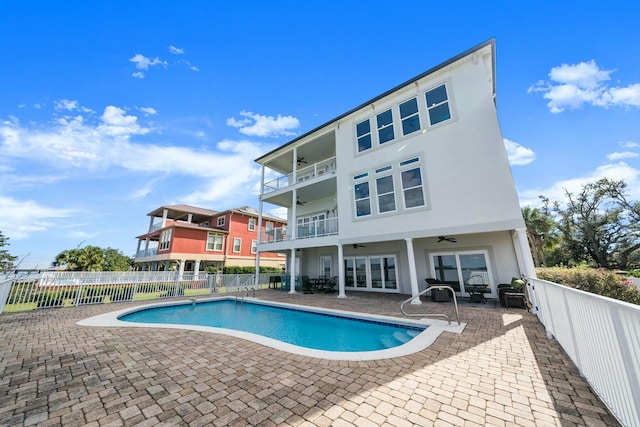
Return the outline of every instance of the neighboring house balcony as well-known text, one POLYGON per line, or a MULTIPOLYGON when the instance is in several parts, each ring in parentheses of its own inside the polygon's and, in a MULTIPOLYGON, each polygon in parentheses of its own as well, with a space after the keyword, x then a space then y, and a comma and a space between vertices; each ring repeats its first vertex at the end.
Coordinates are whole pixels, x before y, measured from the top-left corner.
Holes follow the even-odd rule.
MULTIPOLYGON (((264 183, 263 188, 263 194, 267 194, 276 191, 285 189, 293 184, 306 182, 324 177, 330 174, 336 173, 336 158, 331 156, 331 158, 320 161, 311 165, 302 167, 291 173, 282 175, 277 178, 264 183)), ((303 164, 304 160, 300 159, 301 167, 303 164)))
POLYGON ((157 254, 158 251, 157 248, 151 248, 144 250, 139 250, 136 254, 136 260, 137 258, 141 258, 158 255, 157 254))

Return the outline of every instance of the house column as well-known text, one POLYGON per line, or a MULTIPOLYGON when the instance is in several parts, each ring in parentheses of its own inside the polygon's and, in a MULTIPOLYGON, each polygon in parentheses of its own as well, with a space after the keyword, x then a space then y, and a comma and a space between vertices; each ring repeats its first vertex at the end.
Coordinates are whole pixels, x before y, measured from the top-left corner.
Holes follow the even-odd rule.
POLYGON ((136 252, 136 257, 138 257, 140 252, 140 247, 142 242, 143 241, 139 239, 138 242, 136 252))
POLYGON ((184 272, 185 264, 186 261, 183 259, 181 259, 179 265, 178 276, 178 280, 182 280, 184 272))
POLYGON ((169 271, 170 266, 170 262, 169 260, 165 260, 164 263, 164 271, 169 271))
POLYGON ((255 259, 255 276, 254 283, 256 286, 260 284, 259 278, 260 276, 260 249, 262 234, 262 223, 263 217, 262 213, 263 209, 263 201, 262 197, 264 186, 264 182, 265 168, 263 164, 261 167, 261 175, 260 194, 259 199, 258 220, 257 241, 255 259))
POLYGON ((193 277, 194 279, 198 279, 200 268, 200 259, 199 261, 198 259, 194 261, 194 273, 193 277))
POLYGON ((154 220, 154 216, 151 216, 150 219, 149 227, 148 231, 149 233, 152 232, 153 224, 154 220))
MULTIPOLYGON (((521 274, 523 274, 528 278, 536 278, 536 272, 528 240, 526 233, 526 229, 522 228, 517 228, 512 235, 515 251, 521 274)), ((537 301, 533 286, 528 289, 528 293, 531 304, 531 313, 537 314, 537 301)))
POLYGON ((290 264, 289 268, 290 276, 290 289, 289 293, 291 294, 295 294, 296 293, 295 288, 296 277, 295 272, 295 267, 296 261, 295 256, 296 252, 295 248, 291 248, 290 264))
POLYGON ((147 256, 148 254, 149 244, 150 240, 148 236, 145 240, 145 251, 144 256, 147 256))
POLYGON ((168 214, 168 209, 163 209, 163 213, 161 226, 163 229, 166 225, 166 222, 168 214))
POLYGON ((338 283, 339 291, 338 298, 346 298, 345 287, 345 278, 344 263, 343 246, 339 244, 338 247, 338 283))
POLYGON ((411 304, 416 305, 422 304, 418 294, 419 294, 419 289, 417 275, 414 250, 413 245, 413 238, 405 238, 407 248, 407 252, 409 271, 410 277, 411 293, 413 297, 411 304))

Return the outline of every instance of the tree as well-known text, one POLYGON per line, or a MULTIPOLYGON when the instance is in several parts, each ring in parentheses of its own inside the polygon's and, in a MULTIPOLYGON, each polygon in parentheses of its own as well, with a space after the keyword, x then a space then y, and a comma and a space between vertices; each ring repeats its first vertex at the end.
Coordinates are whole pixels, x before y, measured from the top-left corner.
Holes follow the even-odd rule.
POLYGON ((68 250, 63 251, 56 256, 53 266, 63 266, 70 271, 125 271, 129 270, 133 263, 132 259, 124 255, 116 249, 110 248, 103 249, 95 246, 85 246, 85 247, 68 250))
POLYGON ((627 201, 626 184, 622 181, 615 181, 604 178, 594 183, 585 184, 579 194, 575 195, 565 190, 567 200, 565 204, 554 202, 554 210, 558 216, 558 228, 562 234, 564 247, 575 261, 593 260, 598 267, 607 268, 617 267, 626 270, 629 257, 640 248, 640 203, 627 201))
POLYGON ((542 208, 536 208, 526 207, 522 209, 522 213, 526 226, 526 230, 535 266, 547 266, 547 254, 551 252, 556 247, 560 240, 556 224, 551 215, 548 208, 549 200, 542 196, 543 204, 542 208))
POLYGON ((103 271, 126 271, 130 270, 133 266, 133 260, 131 257, 125 256, 122 252, 112 248, 107 248, 103 250, 104 254, 104 260, 103 271))
POLYGON ((0 230, 0 272, 3 273, 9 272, 15 268, 14 261, 18 258, 10 254, 8 250, 2 248, 9 245, 8 240, 10 239, 4 236, 0 230))

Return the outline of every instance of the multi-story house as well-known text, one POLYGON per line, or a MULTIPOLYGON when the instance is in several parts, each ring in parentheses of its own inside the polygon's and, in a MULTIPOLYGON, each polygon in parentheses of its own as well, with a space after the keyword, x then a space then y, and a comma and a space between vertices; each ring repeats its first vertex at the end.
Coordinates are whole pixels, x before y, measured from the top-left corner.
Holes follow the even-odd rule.
MULTIPOLYGON (((148 214, 150 219, 148 232, 138 237, 138 245, 135 262, 143 270, 169 270, 174 268, 182 272, 194 272, 203 271, 210 267, 221 268, 227 266, 256 266, 259 212, 247 206, 220 212, 186 205, 162 206, 148 214)), ((286 256, 274 252, 263 255, 260 259, 260 267, 285 267, 286 256)), ((265 233, 272 229, 281 229, 287 224, 283 219, 262 214, 262 228, 265 233)))
POLYGON ((260 234, 259 257, 276 251, 288 254, 287 270, 295 275, 320 276, 337 276, 340 298, 345 296, 345 290, 389 292, 416 295, 426 287, 425 279, 434 278, 451 284, 461 296, 466 296, 465 287, 482 283, 489 285, 490 297, 497 297, 497 285, 522 275, 535 276, 518 199, 497 116, 495 81, 495 41, 491 39, 441 64, 271 151, 256 159, 263 169, 260 202, 287 208, 289 227, 260 234))

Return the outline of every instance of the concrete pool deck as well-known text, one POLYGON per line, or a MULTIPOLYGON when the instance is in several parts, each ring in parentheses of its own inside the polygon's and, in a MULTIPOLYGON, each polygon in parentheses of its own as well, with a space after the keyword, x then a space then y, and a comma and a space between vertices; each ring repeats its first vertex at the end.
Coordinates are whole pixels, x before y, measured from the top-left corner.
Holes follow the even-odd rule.
MULTIPOLYGON (((138 328, 101 328, 78 326, 75 322, 96 315, 135 306, 141 303, 120 303, 0 314, 0 426, 36 425, 41 426, 197 425, 333 426, 487 426, 614 426, 618 425, 556 342, 548 339, 537 318, 523 310, 473 306, 460 302, 461 321, 468 323, 461 334, 445 332, 428 348, 406 357, 370 361, 333 361, 291 354, 233 337, 197 331, 138 328)), ((406 296, 348 292, 348 299, 337 299, 335 294, 290 294, 277 290, 256 291, 259 299, 400 317, 399 304, 406 296)), ((427 303, 409 307, 412 311, 454 313, 452 304, 427 303)))

